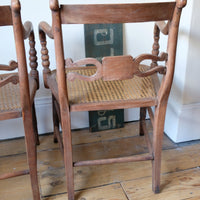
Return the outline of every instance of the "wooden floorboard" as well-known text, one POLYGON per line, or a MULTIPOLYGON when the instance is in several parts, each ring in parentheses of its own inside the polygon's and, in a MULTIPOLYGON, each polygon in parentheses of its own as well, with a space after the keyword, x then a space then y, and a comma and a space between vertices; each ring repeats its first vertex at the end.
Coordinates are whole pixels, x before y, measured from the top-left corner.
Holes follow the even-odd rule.
MULTIPOLYGON (((76 199, 85 200, 127 200, 126 196, 120 184, 111 184, 113 185, 102 186, 97 188, 93 188, 76 192, 75 195, 76 199)), ((44 200, 67 200, 67 193, 63 193, 65 194, 54 195, 54 196, 44 198, 44 200)))
POLYGON ((177 172, 173 173, 168 173, 163 175, 161 181, 161 193, 155 195, 152 191, 150 185, 151 187, 151 177, 141 178, 140 179, 123 182, 122 185, 127 195, 130 200, 164 200, 172 200, 193 198, 197 198, 200 194, 200 169, 198 168, 193 168, 195 169, 191 169, 177 172))
MULTIPOLYGON (((78 167, 74 169, 76 195, 77 199, 84 200, 116 200, 127 199, 131 200, 140 199, 158 200, 165 199, 184 200, 189 199, 191 200, 200 199, 200 169, 197 167, 200 166, 200 142, 196 141, 182 144, 175 144, 165 136, 163 142, 161 184, 162 182, 162 193, 155 195, 151 190, 151 161, 118 164, 84 167, 78 167)), ((77 131, 73 131, 73 157, 74 161, 88 159, 93 159, 141 154, 147 153, 147 148, 144 142, 144 137, 138 136, 139 130, 139 123, 127 123, 124 128, 113 130, 91 133, 86 129, 77 131)), ((38 148, 38 172, 41 190, 42 200, 62 200, 67 199, 67 194, 63 161, 62 156, 58 148, 58 144, 53 143, 53 134, 40 137, 41 144, 38 148)), ((26 158, 24 143, 24 138, 20 139, 4 141, 0 143, 0 174, 6 172, 12 172, 18 170, 23 170, 28 168, 26 158)), ((23 176, 0 181, 0 200, 8 200, 12 199, 19 200, 32 199, 30 184, 29 175, 23 176)), ((152 127, 148 121, 148 130, 152 133, 152 127)))
POLYGON ((0 199, 3 200, 32 200, 31 184, 30 181, 29 175, 23 175, 25 176, 16 177, 4 180, 0 180, 0 199))
MULTIPOLYGON (((100 186, 106 184, 128 180, 141 178, 142 177, 151 177, 151 161, 145 161, 143 162, 137 162, 125 164, 118 164, 97 166, 83 167, 79 167, 75 168, 75 186, 76 190, 87 188, 100 186)), ((43 195, 59 193, 66 192, 66 187, 64 173, 64 167, 62 161, 60 160, 61 156, 59 151, 55 151, 48 152, 48 156, 45 151, 40 155, 39 160, 44 161, 45 165, 41 162, 39 168, 40 174, 40 178, 42 189, 42 193, 43 195)), ((162 158, 162 173, 166 173, 179 171, 192 168, 199 166, 199 160, 200 160, 198 155, 200 151, 200 144, 192 146, 186 146, 181 148, 166 150, 163 151, 162 158)))

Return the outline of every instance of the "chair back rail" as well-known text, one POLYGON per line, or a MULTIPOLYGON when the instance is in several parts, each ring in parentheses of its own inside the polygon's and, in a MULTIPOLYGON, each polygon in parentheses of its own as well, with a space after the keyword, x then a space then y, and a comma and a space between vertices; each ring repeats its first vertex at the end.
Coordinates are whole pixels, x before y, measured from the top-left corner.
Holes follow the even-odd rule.
POLYGON ((165 2, 163 3, 150 3, 128 4, 108 4, 100 5, 102 4, 92 5, 60 5, 61 21, 62 24, 91 24, 106 23, 104 24, 111 23, 121 23, 140 22, 155 21, 172 20, 173 13, 176 3, 174 2, 165 2))
POLYGON ((1 15, 0 20, 0 26, 6 26, 13 25, 12 19, 11 8, 10 6, 0 6, 0 11, 1 15))

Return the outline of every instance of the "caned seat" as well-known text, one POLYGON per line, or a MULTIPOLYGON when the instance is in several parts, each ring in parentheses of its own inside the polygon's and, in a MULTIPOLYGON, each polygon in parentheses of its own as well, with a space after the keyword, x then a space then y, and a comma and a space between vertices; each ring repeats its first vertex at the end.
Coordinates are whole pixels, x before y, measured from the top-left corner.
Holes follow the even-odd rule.
MULTIPOLYGON (((8 112, 12 113, 16 113, 16 115, 22 116, 22 110, 20 96, 20 88, 19 83, 15 84, 14 84, 10 82, 5 85, 1 87, 0 88, 0 116, 4 117, 5 119, 4 113, 8 113, 8 112)), ((28 79, 29 83, 29 89, 31 98, 33 98, 34 97, 38 86, 37 85, 35 82, 35 79, 29 75, 28 79)), ((2 81, 6 79, 7 77, 12 75, 17 77, 18 75, 18 73, 12 73, 8 74, 0 74, 0 81, 2 81)), ((10 115, 8 118, 12 118, 10 115)))
MULTIPOLYGON (((45 87, 50 89, 52 93, 54 134, 54 141, 58 140, 64 156, 68 198, 70 200, 74 200, 74 182, 73 167, 108 164, 116 163, 152 160, 152 188, 155 193, 160 193, 160 178, 162 142, 166 109, 173 78, 175 63, 177 39, 179 23, 182 9, 186 4, 186 0, 180 0, 165 2, 131 3, 111 4, 65 4, 59 5, 58 0, 50 0, 50 8, 52 12, 52 27, 45 22, 41 22, 39 25, 40 40, 42 48, 42 64, 44 68, 43 73, 45 87), (73 162, 71 126, 70 116, 71 112, 128 108, 133 108, 140 107, 140 136, 144 135, 149 150, 148 154, 105 159, 77 161, 73 162), (134 57, 131 55, 113 56, 103 57, 102 62, 95 58, 83 58, 77 61, 64 57, 63 36, 62 31, 63 26, 69 24, 97 24, 151 22, 155 22, 153 33, 154 42, 152 52, 134 57), (56 70, 51 71, 46 40, 46 35, 54 40, 56 63, 56 70), (153 144, 149 139, 145 122, 146 116, 146 111, 148 111, 153 127, 153 144), (159 38, 161 32, 168 37, 168 46, 165 52, 159 53, 159 38), (145 60, 151 60, 151 65, 143 65, 145 60), (62 138, 59 132, 59 123, 61 124, 62 130, 62 138), (161 84, 158 80, 157 73, 161 75, 161 84), (156 110, 153 114, 152 106, 156 110)), ((64 42, 68 44, 66 39, 64 42)), ((142 35, 137 36, 142 38, 142 35)), ((78 44, 76 49, 79 49, 78 44)))
MULTIPOLYGON (((0 88, 0 113, 11 111, 15 112, 20 112, 21 110, 20 92, 19 88, 19 84, 14 85, 13 83, 9 83, 1 87, 0 88)), ((8 74, 4 75, 0 75, 0 80, 4 80, 7 76, 8 78, 8 74)), ((16 73, 15 75, 17 75, 16 73)))
MULTIPOLYGON (((5 120, 17 118, 22 117, 23 121, 25 136, 27 158, 29 169, 27 170, 17 171, 13 170, 4 174, 0 174, 0 180, 18 176, 23 175, 30 174, 30 178, 31 182, 33 198, 35 200, 40 200, 40 196, 38 180, 37 173, 37 159, 36 144, 39 144, 37 125, 35 110, 34 99, 36 92, 39 87, 39 81, 37 67, 37 59, 35 47, 35 40, 32 23, 28 21, 23 25, 21 21, 20 10, 20 4, 19 0, 11 0, 11 6, 0 6, 0 28, 4 29, 4 26, 12 26, 15 44, 15 49, 17 57, 16 61, 11 60, 9 64, 0 64, 0 71, 6 71, 6 74, 0 74, 0 120, 5 120), (30 47, 29 51, 30 69, 31 67, 30 74, 28 75, 24 42, 24 41, 24 40, 28 38, 30 47), (16 70, 16 73, 11 71, 16 70)), ((1 194, 0 198, 4 198, 4 194, 1 194)), ((8 36, 6 39, 7 40, 11 39, 8 36)), ((10 48, 9 46, 6 48, 10 48)))
MULTIPOLYGON (((133 107, 133 105, 130 106, 128 103, 136 103, 140 101, 147 105, 152 106, 153 103, 148 104, 153 100, 155 105, 156 103, 157 92, 158 88, 155 86, 159 84, 159 82, 156 74, 152 76, 142 77, 135 76, 131 79, 123 80, 108 81, 104 81, 100 79, 95 81, 89 82, 82 80, 67 81, 67 86, 69 102, 70 107, 71 111, 75 111, 78 105, 79 110, 98 110, 96 105, 100 106, 105 107, 105 102, 109 106, 115 106, 117 100, 119 108, 129 107, 133 107), (95 106, 92 105, 95 104, 95 106)), ((92 76, 96 72, 96 68, 92 67, 86 67, 88 68, 70 69, 66 69, 66 74, 69 72, 73 72, 78 73, 82 75, 88 76, 92 76)), ((143 71, 147 70, 149 66, 141 65, 140 68, 143 71)), ((51 72, 56 76, 56 72, 55 70, 51 72)))

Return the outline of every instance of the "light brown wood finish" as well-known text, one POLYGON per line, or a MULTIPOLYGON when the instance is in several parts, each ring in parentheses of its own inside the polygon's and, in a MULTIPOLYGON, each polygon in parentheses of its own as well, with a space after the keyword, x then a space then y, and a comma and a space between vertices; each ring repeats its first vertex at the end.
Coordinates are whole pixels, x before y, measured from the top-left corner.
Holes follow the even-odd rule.
POLYGON ((174 11, 175 3, 173 2, 169 3, 168 2, 164 3, 158 3, 124 4, 118 4, 98 5, 100 4, 94 5, 61 5, 60 10, 61 8, 61 20, 62 24, 87 24, 110 23, 128 23, 137 22, 156 21, 171 20, 174 11))
POLYGON ((1 15, 0 22, 0 26, 4 26, 11 25, 13 24, 12 19, 11 9, 10 6, 0 6, 0 11, 1 15))
POLYGON ((165 116, 167 103, 170 91, 172 85, 174 70, 175 65, 176 51, 178 34, 178 30, 180 19, 182 9, 186 4, 187 0, 178 0, 175 8, 172 21, 171 21, 169 30, 168 47, 167 51, 168 53, 168 60, 166 64, 167 70, 166 76, 162 79, 161 87, 158 94, 158 104, 155 108, 154 125, 154 130, 153 132, 154 136, 153 145, 153 149, 154 159, 152 163, 153 167, 153 173, 152 177, 153 183, 153 191, 155 191, 155 193, 159 193, 160 189, 160 172, 161 162, 160 163, 161 157, 161 151, 162 141, 164 126, 165 116))
POLYGON ((161 74, 165 74, 166 72, 166 67, 162 66, 155 66, 154 68, 148 69, 144 72, 141 71, 139 67, 140 67, 140 63, 145 60, 160 61, 167 61, 167 57, 168 57, 166 53, 162 53, 160 56, 156 56, 149 54, 143 54, 137 57, 138 58, 134 58, 131 56, 114 56, 106 57, 102 58, 102 64, 97 60, 93 58, 86 58, 73 63, 70 58, 65 61, 66 66, 71 68, 76 67, 76 68, 81 67, 84 65, 92 64, 96 66, 97 70, 95 74, 89 77, 73 72, 71 72, 67 73, 67 79, 71 81, 73 81, 76 79, 87 81, 92 81, 96 80, 101 79, 105 81, 120 80, 125 80, 133 78, 134 75, 141 77, 149 76, 158 72, 161 74))
MULTIPOLYGON (((175 2, 134 4, 113 4, 91 5, 59 5, 58 0, 50 0, 50 6, 52 13, 52 28, 43 22, 39 25, 40 39, 42 47, 42 58, 44 69, 44 77, 45 87, 50 88, 52 92, 56 109, 55 110, 59 116, 63 134, 64 159, 65 165, 65 171, 67 179, 68 200, 74 200, 74 189, 73 166, 77 166, 97 164, 107 164, 117 162, 145 160, 152 159, 153 166, 152 187, 154 192, 158 193, 160 189, 161 151, 166 108, 169 94, 171 88, 174 69, 178 31, 179 22, 182 8, 186 5, 186 0, 178 0, 175 2), (84 111, 88 110, 130 108, 133 107, 141 107, 140 130, 140 135, 145 134, 150 153, 146 156, 126 157, 95 160, 78 161, 73 163, 72 154, 70 112, 75 111, 84 111), (111 23, 148 22, 150 21, 158 21, 154 29, 154 41, 152 54, 142 54, 135 58, 129 56, 107 57, 103 59, 102 63, 92 58, 88 58, 74 62, 70 59, 64 59, 64 54, 62 36, 62 24, 80 24, 111 23), (146 77, 152 75, 152 79, 155 84, 154 87, 156 96, 128 99, 101 100, 97 98, 93 101, 74 103, 70 97, 70 93, 75 92, 79 92, 70 88, 74 86, 68 81, 76 80, 84 82, 107 81, 113 82, 130 79, 135 76, 146 77), (50 70, 48 51, 46 45, 46 35, 54 39, 55 46, 56 66, 56 72, 50 70), (154 129, 153 132, 153 148, 146 133, 145 118, 146 107, 150 110, 150 114, 154 129), (81 67, 87 64, 94 64, 97 68, 96 72, 93 76, 88 76, 72 72, 76 69, 81 67), (167 52, 159 55, 159 33, 169 34, 167 52), (152 63, 146 71, 141 71, 141 62, 146 59, 151 59, 152 63), (164 75, 159 89, 156 80, 159 80, 153 76, 158 72, 164 75), (155 106, 155 117, 148 107, 155 106), (158 66, 157 61, 165 61, 165 66, 158 66), (163 24, 162 20, 169 20, 168 25, 163 24), (65 65, 70 66, 66 73, 65 65)), ((58 126, 58 119, 54 116, 54 125, 58 126)), ((86 94, 92 93, 92 90, 87 90, 86 94)), ((78 90, 84 90, 82 85, 78 90)), ((74 98, 83 98, 83 96, 78 96, 74 98)), ((54 135, 58 135, 57 130, 54 135)), ((142 83, 139 88, 143 87, 142 83)))
POLYGON ((24 171, 20 171, 9 173, 5 173, 7 174, 0 175, 0 180, 2 180, 14 177, 24 175, 29 174, 29 170, 22 170, 24 171))
POLYGON ((156 24, 159 28, 161 32, 165 35, 168 35, 169 31, 169 27, 170 23, 169 20, 166 24, 165 21, 158 21, 160 22, 156 22, 156 24))
POLYGON ((9 64, 9 66, 7 65, 2 65, 1 63, 0 67, 0 70, 10 71, 15 70, 18 66, 18 65, 15 61, 11 61, 9 64))
MULTIPOLYGON (((40 195, 37 174, 37 162, 36 143, 39 144, 37 126, 34 103, 34 98, 36 91, 39 87, 39 84, 37 68, 37 59, 35 47, 35 42, 33 30, 31 22, 26 22, 24 26, 22 25, 20 11, 20 2, 17 0, 11 0, 11 6, 0 7, 1 18, 0 21, 0 25, 13 25, 13 31, 14 35, 17 58, 17 62, 11 60, 10 66, 2 65, 0 66, 0 70, 6 70, 10 71, 18 68, 18 73, 14 73, 10 75, 0 83, 1 88, 2 87, 10 82, 14 84, 19 84, 20 103, 21 107, 11 110, 3 110, 0 114, 0 119, 4 120, 12 118, 23 117, 23 121, 25 134, 26 147, 27 157, 31 181, 33 198, 35 200, 40 200, 40 195), (30 63, 31 71, 29 76, 27 70, 26 56, 25 54, 24 39, 29 38, 30 49, 29 54, 30 63)), ((27 170, 23 170, 23 171, 11 173, 7 173, 1 176, 2 179, 27 174, 27 170)), ((15 98, 14 94, 11 98, 15 98)), ((9 86, 12 87, 12 85, 9 86)))

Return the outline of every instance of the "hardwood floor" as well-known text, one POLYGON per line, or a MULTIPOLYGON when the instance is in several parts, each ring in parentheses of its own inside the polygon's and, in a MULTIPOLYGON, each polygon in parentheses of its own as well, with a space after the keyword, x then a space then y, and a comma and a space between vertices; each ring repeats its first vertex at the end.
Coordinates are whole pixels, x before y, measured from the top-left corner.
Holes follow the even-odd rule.
MULTIPOLYGON (((154 194, 151 189, 151 161, 107 165, 84 167, 79 167, 75 168, 75 180, 76 198, 80 200, 177 200, 200 200, 200 141, 190 142, 179 144, 175 144, 165 136, 163 142, 161 188, 162 190, 160 194, 154 194)), ((116 157, 123 155, 142 154, 148 152, 143 137, 138 136, 139 130, 139 125, 137 121, 132 123, 126 123, 124 128, 99 132, 91 133, 87 130, 73 131, 73 155, 74 161, 79 160, 98 158, 116 157)), ((67 199, 64 169, 64 165, 62 160, 62 156, 59 150, 58 145, 53 143, 53 135, 49 134, 44 136, 40 136, 41 143, 38 147, 38 172, 40 183, 41 194, 43 200, 63 200, 67 199)), ((27 169, 24 139, 17 139, 15 140, 1 141, 0 146, 0 174, 6 172, 10 172, 27 169)), ((22 176, 0 181, 0 200, 31 200, 32 198, 29 175, 22 176)), ((148 121, 148 128, 151 134, 152 128, 148 121)))

